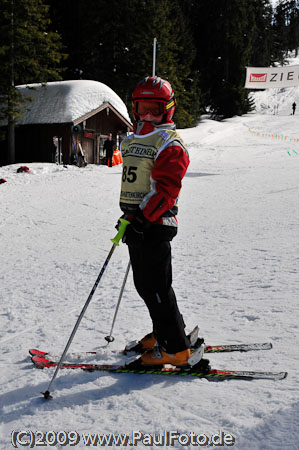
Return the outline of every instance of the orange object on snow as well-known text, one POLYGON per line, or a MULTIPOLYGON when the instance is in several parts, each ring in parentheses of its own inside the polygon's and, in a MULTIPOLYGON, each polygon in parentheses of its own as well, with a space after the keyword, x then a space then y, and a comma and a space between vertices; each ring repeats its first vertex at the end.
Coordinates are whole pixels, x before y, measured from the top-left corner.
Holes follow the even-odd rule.
POLYGON ((122 164, 122 160, 121 153, 119 149, 116 149, 113 153, 113 161, 112 166, 113 166, 117 165, 122 164))

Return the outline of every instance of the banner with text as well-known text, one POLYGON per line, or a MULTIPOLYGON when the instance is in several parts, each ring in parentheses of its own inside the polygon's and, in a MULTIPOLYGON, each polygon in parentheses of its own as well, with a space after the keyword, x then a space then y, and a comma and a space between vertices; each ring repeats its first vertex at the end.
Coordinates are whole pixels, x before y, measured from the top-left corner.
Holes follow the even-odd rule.
POLYGON ((265 68, 261 67, 246 67, 246 75, 245 88, 252 89, 260 89, 273 88, 288 87, 299 86, 299 65, 294 66, 272 67, 265 68))

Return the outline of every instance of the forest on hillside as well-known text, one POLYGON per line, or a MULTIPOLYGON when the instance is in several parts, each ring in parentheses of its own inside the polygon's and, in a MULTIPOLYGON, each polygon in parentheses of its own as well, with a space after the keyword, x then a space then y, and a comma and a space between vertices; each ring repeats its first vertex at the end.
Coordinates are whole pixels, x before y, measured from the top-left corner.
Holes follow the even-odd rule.
POLYGON ((203 112, 209 111, 214 117, 219 119, 247 113, 252 108, 244 84, 246 66, 271 66, 276 62, 283 63, 287 53, 299 48, 299 2, 294 0, 282 0, 277 2, 274 9, 270 0, 80 0, 1 0, 0 13, 0 40, 1 70, 0 75, 1 117, 11 122, 17 120, 21 98, 14 86, 38 82, 46 82, 55 80, 90 79, 99 81, 108 85, 121 97, 130 110, 131 94, 136 82, 152 72, 153 40, 157 39, 157 51, 156 74, 172 82, 178 104, 175 119, 180 128, 193 126, 203 112))

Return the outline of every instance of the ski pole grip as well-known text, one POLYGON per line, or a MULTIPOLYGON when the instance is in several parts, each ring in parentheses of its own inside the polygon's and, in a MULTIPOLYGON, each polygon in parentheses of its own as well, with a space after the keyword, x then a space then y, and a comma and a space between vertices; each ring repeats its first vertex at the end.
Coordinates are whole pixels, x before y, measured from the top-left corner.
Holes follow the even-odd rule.
POLYGON ((114 243, 114 244, 118 246, 119 245, 119 241, 123 238, 124 234, 125 234, 126 228, 130 223, 129 221, 122 218, 119 219, 119 220, 121 223, 117 233, 115 237, 110 240, 114 243))

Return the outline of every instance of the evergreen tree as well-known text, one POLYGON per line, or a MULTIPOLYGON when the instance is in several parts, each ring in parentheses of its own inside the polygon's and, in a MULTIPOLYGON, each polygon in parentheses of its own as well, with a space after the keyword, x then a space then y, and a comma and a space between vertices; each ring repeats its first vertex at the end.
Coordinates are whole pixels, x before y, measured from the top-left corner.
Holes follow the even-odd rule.
POLYGON ((252 47, 249 64, 253 67, 265 67, 270 66, 274 61, 273 48, 273 34, 272 30, 273 10, 272 6, 269 0, 251 0, 251 4, 254 17, 251 30, 252 36, 252 47))
POLYGON ((69 55, 67 76, 73 78, 81 78, 98 80, 110 86, 125 102, 130 110, 131 106, 131 93, 137 82, 145 76, 152 74, 153 40, 156 36, 158 43, 157 62, 156 74, 169 80, 173 86, 178 100, 178 105, 176 117, 179 126, 189 126, 193 123, 192 100, 194 96, 191 68, 192 61, 195 56, 194 44, 181 10, 179 0, 124 0, 120 2, 116 0, 78 0, 74 2, 53 0, 52 9, 53 22, 61 34, 68 50, 69 55), (71 3, 73 3, 73 8, 69 9, 71 3))
POLYGON ((299 39, 299 2, 294 0, 288 2, 289 6, 288 16, 289 20, 288 21, 287 32, 288 50, 293 51, 291 50, 295 50, 296 57, 298 55, 299 39))
POLYGON ((284 64, 287 51, 288 47, 288 33, 289 11, 290 6, 288 1, 284 1, 279 2, 276 7, 274 14, 273 27, 273 46, 274 60, 284 64))
POLYGON ((8 163, 14 162, 14 129, 15 123, 21 112, 25 100, 16 87, 17 85, 38 82, 46 83, 48 81, 60 79, 60 70, 56 68, 62 58, 60 39, 58 34, 49 31, 49 23, 48 13, 49 7, 44 0, 1 0, 0 11, 0 39, 1 45, 0 49, 1 59, 0 92, 1 97, 0 118, 8 122, 7 136, 9 144, 8 155, 8 163))
POLYGON ((285 61, 285 58, 288 52, 295 50, 296 57, 298 53, 299 41, 299 0, 280 0, 275 9, 273 21, 274 49, 274 60, 279 61, 282 65, 285 61))
POLYGON ((194 3, 193 12, 197 46, 197 60, 199 75, 199 81, 204 104, 211 109, 214 116, 219 118, 242 114, 250 110, 251 105, 248 99, 248 92, 243 88, 245 77, 245 67, 249 62, 252 45, 252 25, 254 21, 254 14, 250 2, 243 0, 203 0, 194 3))

